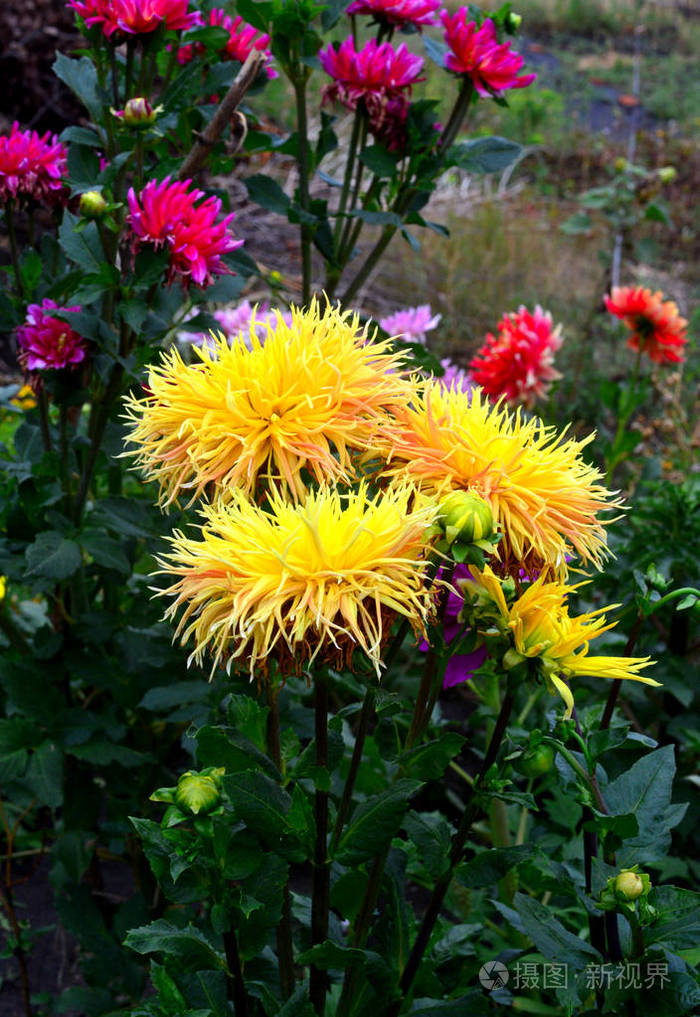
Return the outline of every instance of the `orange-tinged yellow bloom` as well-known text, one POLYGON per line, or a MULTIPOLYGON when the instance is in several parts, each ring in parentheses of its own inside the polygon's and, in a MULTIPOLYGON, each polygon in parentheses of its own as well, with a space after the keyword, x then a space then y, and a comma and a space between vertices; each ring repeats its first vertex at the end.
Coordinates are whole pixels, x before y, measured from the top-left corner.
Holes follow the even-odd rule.
POLYGON ((163 594, 176 596, 165 616, 172 618, 184 607, 176 631, 183 644, 193 637, 195 647, 189 659, 199 662, 208 651, 217 667, 219 663, 247 665, 252 675, 257 664, 265 670, 269 659, 277 660, 284 674, 319 656, 339 666, 349 664, 354 648, 364 650, 379 674, 381 649, 395 614, 401 614, 422 635, 433 604, 425 578, 427 550, 437 507, 431 502, 416 499, 415 489, 404 482, 370 498, 365 485, 342 496, 335 487, 323 486, 295 506, 274 491, 265 510, 251 502, 239 488, 233 490, 229 501, 203 506, 202 540, 193 540, 176 531, 171 552, 158 560, 165 573, 179 577, 163 594))
POLYGON ((368 342, 367 329, 360 329, 357 317, 328 306, 324 313, 314 300, 308 310, 293 309, 291 325, 277 315, 260 339, 261 327, 255 321, 230 344, 220 335, 213 344, 194 349, 198 362, 186 365, 175 348, 165 354, 161 363, 150 370, 145 397, 127 400, 128 441, 136 448, 128 452, 161 489, 161 503, 168 504, 182 494, 192 501, 204 494, 223 493, 235 486, 253 494, 259 481, 284 487, 296 501, 305 497, 304 471, 318 482, 348 481, 354 476, 352 450, 367 447, 376 428, 389 424, 389 411, 409 397, 413 387, 401 371, 400 355, 390 353, 390 342, 368 342))
POLYGON ((31 386, 24 384, 10 400, 11 404, 23 410, 30 410, 36 406, 36 396, 31 386))
POLYGON ((498 552, 506 568, 517 573, 520 567, 531 573, 547 567, 566 573, 566 555, 578 554, 582 562, 600 567, 606 552, 606 533, 599 515, 620 505, 600 483, 601 473, 586 463, 580 454, 593 435, 582 441, 565 437, 535 418, 527 419, 519 410, 512 414, 501 403, 493 407, 478 388, 468 394, 430 380, 424 384, 420 398, 397 413, 397 427, 384 448, 395 474, 405 469, 413 480, 426 492, 440 496, 454 490, 470 490, 487 500, 504 535, 498 552))
POLYGON ((537 659, 542 673, 546 679, 561 696, 567 707, 565 717, 571 716, 574 700, 566 679, 578 676, 603 677, 613 679, 633 679, 655 687, 661 683, 637 673, 652 663, 648 657, 642 658, 588 655, 589 641, 614 627, 616 622, 608 623, 603 612, 620 606, 615 605, 573 617, 569 615, 567 601, 569 593, 576 589, 555 581, 550 581, 543 575, 527 586, 522 594, 512 603, 508 604, 500 581, 488 566, 480 573, 472 572, 474 579, 462 581, 462 587, 483 605, 484 597, 494 605, 499 629, 511 635, 514 652, 508 651, 503 661, 513 667, 523 659, 537 659))

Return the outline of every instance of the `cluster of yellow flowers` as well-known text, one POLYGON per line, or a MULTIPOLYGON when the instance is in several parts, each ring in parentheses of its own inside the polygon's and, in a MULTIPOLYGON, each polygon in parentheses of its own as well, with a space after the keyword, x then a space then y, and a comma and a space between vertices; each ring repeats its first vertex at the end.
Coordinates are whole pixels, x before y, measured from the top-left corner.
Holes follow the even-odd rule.
POLYGON ((514 651, 525 657, 539 657, 569 706, 568 676, 582 673, 637 678, 645 660, 587 657, 587 640, 604 630, 601 620, 569 618, 566 607, 567 558, 600 568, 606 556, 605 518, 621 506, 581 454, 585 444, 489 401, 477 390, 467 393, 410 374, 388 341, 375 342, 355 315, 313 301, 308 309, 293 309, 290 322, 269 319, 265 336, 256 321, 231 344, 220 336, 188 365, 174 348, 150 372, 144 394, 127 399, 129 453, 147 476, 159 484, 161 505, 200 500, 203 519, 199 540, 177 533, 158 564, 176 580, 164 593, 174 598, 167 616, 181 615, 176 630, 183 643, 193 640, 192 660, 211 653, 215 666, 248 666, 251 675, 274 659, 285 674, 319 658, 339 666, 350 665, 353 649, 360 648, 380 672, 382 650, 394 617, 401 614, 424 637, 435 608, 429 568, 442 499, 456 491, 474 492, 488 504, 502 536, 490 568, 471 571, 512 633, 514 651), (513 607, 506 605, 500 583, 522 571, 540 576, 513 607))

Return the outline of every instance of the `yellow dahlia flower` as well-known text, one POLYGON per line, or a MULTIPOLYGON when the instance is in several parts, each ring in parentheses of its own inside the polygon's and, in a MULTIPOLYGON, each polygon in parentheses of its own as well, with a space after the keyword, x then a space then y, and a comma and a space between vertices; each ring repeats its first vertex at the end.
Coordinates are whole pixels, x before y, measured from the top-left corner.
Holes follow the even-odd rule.
POLYGON ((302 470, 320 483, 353 478, 351 450, 366 447, 375 428, 388 422, 388 411, 409 398, 413 388, 401 372, 400 355, 390 353, 390 342, 368 342, 367 329, 360 329, 357 317, 328 306, 323 314, 315 299, 308 310, 293 309, 291 324, 278 317, 268 323, 266 336, 253 317, 249 330, 230 343, 220 334, 211 345, 194 349, 199 361, 188 366, 175 348, 150 370, 145 396, 127 399, 128 441, 136 448, 127 452, 161 488, 161 504, 167 505, 183 493, 192 502, 206 492, 220 494, 235 486, 252 494, 259 480, 284 486, 295 500, 303 499, 306 490, 302 470))
POLYGON ((606 534, 598 515, 620 505, 600 483, 601 474, 582 459, 581 452, 594 436, 580 441, 565 437, 536 419, 526 419, 519 410, 513 414, 502 405, 492 405, 478 388, 468 394, 429 380, 413 405, 397 411, 398 426, 384 445, 385 455, 392 460, 394 474, 405 470, 424 491, 441 496, 455 490, 471 490, 487 501, 504 535, 498 551, 507 569, 516 573, 521 567, 530 573, 548 566, 565 575, 567 554, 577 553, 583 562, 601 566, 606 550, 606 534))
POLYGON ((567 707, 565 717, 571 716, 575 700, 565 679, 578 676, 589 676, 616 679, 633 679, 655 687, 661 683, 637 673, 653 663, 648 657, 641 658, 588 655, 589 641, 614 627, 617 622, 607 623, 603 611, 619 607, 614 605, 574 617, 569 616, 567 602, 568 594, 578 586, 568 587, 558 581, 548 581, 544 575, 526 587, 523 593, 511 604, 507 602, 501 582, 487 565, 484 571, 460 583, 463 589, 477 599, 483 611, 485 601, 493 606, 493 614, 486 608, 486 617, 496 617, 498 628, 512 636, 513 648, 504 656, 504 665, 513 667, 525 659, 537 659, 542 674, 561 696, 567 707))
POLYGON ((411 484, 393 485, 372 498, 364 485, 342 496, 335 488, 324 486, 294 506, 274 491, 265 510, 251 502, 239 488, 232 491, 230 501, 203 506, 202 540, 193 540, 176 531, 171 552, 158 561, 165 573, 179 577, 163 594, 176 596, 165 616, 172 618, 184 607, 176 632, 183 644, 192 637, 195 645, 189 659, 200 662, 207 650, 214 657, 213 669, 224 660, 229 671, 233 661, 247 664, 252 675, 257 664, 266 669, 268 658, 277 659, 284 674, 320 656, 338 666, 349 664, 355 648, 363 649, 379 674, 381 649, 395 613, 407 618, 416 632, 422 634, 433 603, 425 580, 427 548, 437 507, 425 500, 418 504, 411 484))

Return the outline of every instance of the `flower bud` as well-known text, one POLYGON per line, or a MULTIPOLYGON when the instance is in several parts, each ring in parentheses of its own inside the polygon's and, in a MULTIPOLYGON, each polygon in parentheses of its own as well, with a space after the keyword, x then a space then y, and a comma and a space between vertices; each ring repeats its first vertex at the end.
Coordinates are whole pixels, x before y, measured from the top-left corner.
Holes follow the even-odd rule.
POLYGON ((547 773, 551 770, 554 760, 554 752, 551 746, 547 744, 540 744, 537 748, 531 749, 525 752, 519 762, 518 768, 526 777, 534 777, 541 776, 547 773))
POLYGON ((125 105, 124 110, 114 114, 123 119, 126 126, 136 129, 146 128, 155 122, 157 116, 158 110, 153 108, 148 100, 144 97, 135 97, 128 100, 125 105))
POLYGON ((188 771, 179 778, 174 796, 176 805, 183 811, 189 812, 196 816, 200 814, 206 814, 210 812, 219 804, 220 796, 216 781, 213 776, 196 773, 188 771))
POLYGON ((102 217, 107 209, 107 203, 100 191, 92 190, 83 193, 80 197, 79 208, 81 216, 90 219, 97 219, 102 217))
POLYGON ((664 184, 670 184, 677 178, 677 171, 675 167, 670 165, 659 168, 658 173, 659 180, 664 184))
POLYGON ((636 901, 645 891, 644 881, 641 875, 631 870, 623 870, 616 878, 614 882, 614 890, 617 897, 626 901, 636 901))
POLYGON ((514 12, 509 12, 506 16, 504 24, 506 31, 512 34, 518 31, 522 21, 522 16, 514 12))
POLYGON ((468 491, 454 491, 441 501, 438 518, 444 529, 448 545, 456 540, 465 543, 488 539, 493 533, 494 523, 491 508, 482 498, 468 491))
POLYGON ((627 169, 628 165, 627 160, 623 157, 618 157, 614 163, 614 167, 617 172, 623 172, 627 169))

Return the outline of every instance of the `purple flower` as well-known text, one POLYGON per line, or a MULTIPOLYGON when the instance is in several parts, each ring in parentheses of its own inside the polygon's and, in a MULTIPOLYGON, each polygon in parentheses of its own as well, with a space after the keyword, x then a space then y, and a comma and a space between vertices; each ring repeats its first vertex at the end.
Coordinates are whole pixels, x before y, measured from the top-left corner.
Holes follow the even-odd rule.
MULTIPOLYGON (((469 653, 453 655, 448 661, 443 680, 443 689, 450 688, 469 680, 482 665, 488 655, 486 646, 481 646, 469 653)), ((464 634, 463 626, 458 619, 464 605, 464 598, 450 590, 444 618, 443 634, 445 642, 448 646, 456 639, 464 634)), ((453 585, 458 584, 460 580, 471 578, 468 567, 462 564, 456 564, 453 577, 453 585)), ((422 640, 419 645, 419 651, 426 652, 431 648, 426 641, 422 640)), ((437 576, 438 580, 442 577, 443 569, 439 569, 437 576)))
POLYGON ((447 358, 441 360, 441 365, 444 369, 444 374, 436 380, 447 388, 452 389, 466 393, 470 393, 475 386, 470 373, 459 367, 447 358))
POLYGON ((379 319, 379 323, 382 329, 392 336, 400 338, 405 341, 426 344, 426 332, 437 327, 441 319, 441 314, 432 316, 430 304, 402 309, 389 316, 379 319))

